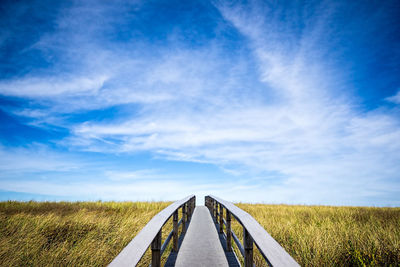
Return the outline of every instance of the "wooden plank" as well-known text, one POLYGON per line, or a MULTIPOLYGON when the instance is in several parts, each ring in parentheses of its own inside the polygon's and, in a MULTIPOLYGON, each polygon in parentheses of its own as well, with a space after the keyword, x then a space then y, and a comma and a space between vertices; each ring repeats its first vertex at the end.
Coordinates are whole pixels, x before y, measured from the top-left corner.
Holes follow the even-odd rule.
POLYGON ((184 239, 178 253, 177 258, 175 263, 175 267, 214 267, 212 266, 229 267, 228 262, 219 238, 217 230, 212 220, 211 215, 205 206, 195 207, 193 216, 184 239))
POLYGON ((162 227, 165 223, 171 216, 175 210, 176 210, 192 198, 195 195, 191 195, 173 203, 153 217, 149 222, 136 236, 120 253, 110 264, 109 266, 135 266, 140 260, 162 227))
POLYGON ((226 209, 230 211, 233 216, 246 228, 260 252, 266 260, 271 266, 300 266, 285 250, 277 241, 273 239, 270 235, 251 215, 237 207, 232 203, 219 198, 212 195, 209 196, 214 199, 223 205, 226 209))

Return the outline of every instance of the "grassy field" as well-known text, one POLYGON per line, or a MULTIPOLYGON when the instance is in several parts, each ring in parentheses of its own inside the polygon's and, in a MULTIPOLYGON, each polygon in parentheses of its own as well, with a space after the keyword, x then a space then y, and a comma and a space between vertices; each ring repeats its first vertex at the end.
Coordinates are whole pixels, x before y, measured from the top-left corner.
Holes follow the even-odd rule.
MULTIPOLYGON (((170 204, 169 202, 80 202, 74 203, 62 202, 58 203, 34 202, 0 202, 0 266, 105 266, 117 255, 154 215, 170 204)), ((148 252, 143 259, 143 266, 147 266, 151 256, 148 252)))
MULTIPOLYGON (((319 206, 266 205, 258 204, 237 204, 237 206, 251 214, 286 250, 301 266, 400 266, 400 208, 339 207, 319 206)), ((241 226, 236 222, 233 226, 235 232, 242 238, 241 226)), ((260 253, 256 253, 256 266, 263 266, 260 253)))
MULTIPOLYGON (((0 202, 0 266, 106 266, 154 215, 171 203, 164 202, 80 202, 76 203, 0 202)), ((400 208, 377 208, 265 205, 238 204, 238 206, 253 215, 267 230, 302 266, 365 266, 400 265, 400 208)), ((241 226, 233 221, 233 229, 241 237, 241 226)), ((255 252, 257 266, 263 266, 260 254, 255 252)), ((164 228, 163 237, 172 229, 170 221, 164 228)), ((142 262, 147 267, 150 260, 148 252, 142 262)))

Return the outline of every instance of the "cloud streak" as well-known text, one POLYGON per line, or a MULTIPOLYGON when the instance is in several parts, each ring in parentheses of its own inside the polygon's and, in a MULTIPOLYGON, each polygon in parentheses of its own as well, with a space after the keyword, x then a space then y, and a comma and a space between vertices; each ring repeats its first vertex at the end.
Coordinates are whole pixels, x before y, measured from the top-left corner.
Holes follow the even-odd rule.
MULTIPOLYGON (((165 30, 166 37, 160 46, 142 39, 113 40, 104 36, 129 20, 142 19, 137 11, 145 7, 135 2, 131 16, 111 19, 103 13, 119 14, 118 9, 108 9, 96 2, 92 9, 77 3, 57 21, 58 32, 44 35, 33 48, 48 53, 66 53, 53 76, 31 75, 0 81, 0 95, 30 100, 24 106, 10 109, 9 113, 30 119, 29 123, 38 127, 52 125, 67 129, 69 135, 53 142, 59 147, 73 151, 111 155, 148 153, 152 159, 162 162, 183 162, 218 166, 223 181, 233 190, 227 190, 209 178, 183 182, 161 175, 158 168, 132 170, 127 167, 120 171, 106 170, 95 189, 97 195, 112 196, 119 189, 123 196, 133 194, 142 199, 148 188, 158 187, 157 196, 164 196, 161 189, 166 188, 178 196, 178 188, 204 194, 209 190, 233 200, 228 194, 242 192, 243 200, 296 203, 349 204, 398 204, 400 161, 400 122, 398 114, 399 93, 383 99, 394 104, 362 109, 355 94, 352 63, 342 59, 347 52, 345 45, 337 46, 348 36, 335 21, 344 8, 341 4, 325 2, 304 7, 296 3, 278 4, 254 1, 250 4, 235 4, 218 1, 212 6, 220 32, 197 47, 183 42, 177 28, 165 30), (72 31, 80 25, 99 16, 103 18, 99 26, 91 25, 85 33, 72 31), (129 183, 128 187, 108 184, 107 179, 114 182, 129 183), (67 46, 59 48, 57 44, 68 36, 67 46), (108 114, 103 110, 114 107, 118 112, 108 114), (89 112, 106 114, 100 120, 89 112), (76 64, 77 71, 69 71, 69 64, 76 64)), ((16 190, 16 183, 4 185, 9 190, 16 190)), ((361 20, 357 17, 351 26, 354 30, 361 20)), ((67 191, 71 192, 80 183, 72 183, 67 191)), ((40 183, 36 181, 31 186, 37 188, 40 183)), ((49 190, 62 190, 49 185, 49 190)), ((200 30, 196 24, 192 30, 200 30)), ((42 195, 46 190, 36 191, 42 195)))

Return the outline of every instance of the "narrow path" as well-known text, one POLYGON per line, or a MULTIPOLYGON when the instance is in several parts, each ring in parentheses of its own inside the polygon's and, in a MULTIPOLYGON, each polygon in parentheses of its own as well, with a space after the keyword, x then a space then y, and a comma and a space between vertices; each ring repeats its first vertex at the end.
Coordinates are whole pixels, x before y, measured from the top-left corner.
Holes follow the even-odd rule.
POLYGON ((224 251, 221 245, 217 231, 215 227, 208 209, 204 206, 199 206, 195 208, 191 221, 184 239, 178 253, 175 266, 180 267, 185 267, 189 266, 193 267, 214 266, 218 266, 229 267, 228 262, 224 251))

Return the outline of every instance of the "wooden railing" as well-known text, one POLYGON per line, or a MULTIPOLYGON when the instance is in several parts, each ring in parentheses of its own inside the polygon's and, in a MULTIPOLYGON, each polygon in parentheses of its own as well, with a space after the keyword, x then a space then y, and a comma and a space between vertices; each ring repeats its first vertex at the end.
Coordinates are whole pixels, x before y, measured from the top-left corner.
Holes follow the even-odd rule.
POLYGON ((189 222, 195 207, 195 196, 191 195, 173 203, 153 217, 139 233, 120 253, 109 265, 113 267, 120 266, 136 266, 141 259, 148 248, 151 244, 152 258, 151 267, 159 267, 161 263, 161 256, 167 247, 172 237, 173 240, 173 251, 178 252, 178 241, 179 237, 178 235, 179 225, 182 224, 182 232, 181 234, 185 232, 187 222, 189 222), (162 227, 172 215, 173 217, 173 228, 172 230, 165 240, 163 244, 161 244, 162 238, 162 227), (179 208, 182 208, 182 219, 178 222, 179 208))
POLYGON ((237 207, 230 202, 226 201, 211 195, 205 197, 205 206, 208 207, 212 216, 219 225, 219 230, 220 234, 225 234, 227 247, 228 251, 232 251, 232 236, 244 259, 244 263, 245 267, 253 267, 253 243, 255 244, 267 263, 271 266, 299 266, 298 264, 268 233, 251 215, 237 207), (243 246, 231 227, 231 215, 243 226, 243 246), (224 223, 226 227, 226 233, 223 232, 223 227, 224 223), (224 208, 226 212, 226 219, 224 219, 224 208))

